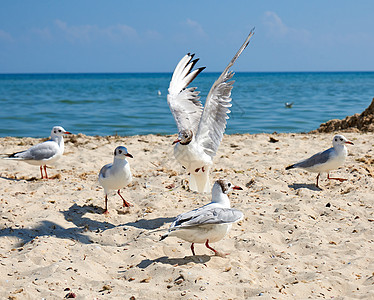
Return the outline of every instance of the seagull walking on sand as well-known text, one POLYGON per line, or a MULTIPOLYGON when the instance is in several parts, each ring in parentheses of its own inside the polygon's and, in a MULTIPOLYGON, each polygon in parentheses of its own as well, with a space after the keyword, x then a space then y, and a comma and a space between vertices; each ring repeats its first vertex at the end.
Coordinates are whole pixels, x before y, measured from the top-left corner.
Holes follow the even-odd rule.
POLYGON ((41 178, 44 179, 43 172, 43 168, 44 166, 45 178, 48 179, 47 170, 47 165, 52 165, 61 158, 64 152, 64 141, 63 134, 72 134, 60 126, 53 126, 51 133, 51 139, 42 143, 35 145, 28 149, 24 151, 13 153, 4 159, 23 161, 32 165, 40 166, 41 178))
POLYGON ((348 179, 340 178, 334 178, 329 176, 329 171, 334 170, 342 166, 346 158, 348 153, 347 149, 345 145, 349 144, 353 145, 353 143, 347 139, 342 135, 335 135, 332 141, 333 147, 326 150, 318 153, 308 158, 296 163, 286 167, 286 171, 287 170, 295 168, 300 168, 310 172, 318 173, 316 180, 316 185, 319 189, 318 180, 321 173, 327 172, 327 178, 330 179, 338 180, 342 182, 348 179))
POLYGON ((123 207, 129 207, 132 205, 124 199, 120 193, 120 189, 128 185, 132 180, 132 176, 129 163, 126 158, 127 157, 134 158, 128 151, 126 147, 122 146, 118 146, 114 152, 114 159, 113 163, 108 164, 102 167, 99 174, 99 181, 100 185, 104 188, 105 196, 105 207, 104 214, 108 214, 108 199, 107 195, 110 190, 117 190, 118 195, 120 196, 123 201, 123 207))
POLYGON ((190 189, 194 191, 210 193, 209 171, 212 165, 212 161, 222 140, 231 106, 231 93, 232 87, 234 81, 229 81, 235 74, 228 70, 234 63, 249 43, 250 39, 255 32, 252 30, 241 47, 211 88, 207 97, 204 109, 200 100, 199 93, 195 87, 187 87, 206 67, 202 67, 192 70, 199 59, 193 59, 194 54, 188 54, 183 57, 178 64, 175 69, 169 86, 167 99, 169 106, 178 127, 178 137, 174 142, 174 155, 176 159, 190 175, 190 189))
POLYGON ((230 208, 230 201, 227 194, 234 189, 238 190, 242 190, 242 187, 235 186, 226 180, 220 179, 215 182, 212 189, 212 198, 211 203, 194 210, 178 215, 170 227, 167 233, 162 236, 160 240, 162 240, 169 236, 175 236, 191 243, 191 250, 193 255, 195 255, 194 247, 194 243, 205 243, 205 246, 214 252, 217 256, 225 256, 225 255, 212 248, 209 244, 219 241, 224 238, 230 229, 233 223, 240 221, 243 217, 243 213, 236 209, 230 208))

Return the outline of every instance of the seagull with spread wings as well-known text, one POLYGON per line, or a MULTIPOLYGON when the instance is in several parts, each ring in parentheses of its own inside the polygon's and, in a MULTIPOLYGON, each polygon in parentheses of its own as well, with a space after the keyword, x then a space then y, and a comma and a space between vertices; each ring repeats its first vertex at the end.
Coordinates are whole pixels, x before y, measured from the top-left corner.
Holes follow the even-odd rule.
POLYGON ((254 30, 252 30, 241 47, 211 88, 207 97, 204 109, 200 101, 199 93, 195 87, 187 87, 206 67, 193 69, 199 59, 193 59, 194 54, 188 54, 183 57, 175 68, 168 91, 167 101, 176 122, 179 132, 178 137, 174 142, 174 155, 177 161, 187 170, 190 175, 190 181, 189 185, 191 190, 206 193, 210 192, 209 172, 213 162, 212 161, 222 140, 231 106, 231 92, 234 81, 230 81, 234 74, 229 70, 249 43, 250 39, 254 35, 254 30))

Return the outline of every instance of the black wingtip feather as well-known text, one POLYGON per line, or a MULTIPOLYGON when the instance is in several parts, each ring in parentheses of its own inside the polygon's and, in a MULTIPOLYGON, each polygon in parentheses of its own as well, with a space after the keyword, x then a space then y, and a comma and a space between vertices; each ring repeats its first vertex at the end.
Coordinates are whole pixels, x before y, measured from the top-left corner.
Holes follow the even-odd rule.
POLYGON ((164 234, 166 235, 161 236, 159 241, 161 241, 165 239, 168 235, 169 234, 164 234))
POLYGON ((191 68, 192 70, 196 64, 199 60, 199 58, 192 60, 191 65, 192 63, 191 68))
POLYGON ((294 165, 290 165, 285 168, 287 170, 295 168, 294 167, 294 165))
POLYGON ((19 151, 21 152, 16 152, 12 154, 8 155, 8 158, 16 158, 16 155, 24 151, 19 151))
POLYGON ((195 70, 197 70, 197 71, 194 75, 189 81, 189 82, 186 83, 186 88, 201 72, 207 67, 201 67, 195 70))
POLYGON ((197 75, 201 73, 205 68, 206 70, 206 67, 202 67, 198 68, 199 71, 197 73, 197 75))

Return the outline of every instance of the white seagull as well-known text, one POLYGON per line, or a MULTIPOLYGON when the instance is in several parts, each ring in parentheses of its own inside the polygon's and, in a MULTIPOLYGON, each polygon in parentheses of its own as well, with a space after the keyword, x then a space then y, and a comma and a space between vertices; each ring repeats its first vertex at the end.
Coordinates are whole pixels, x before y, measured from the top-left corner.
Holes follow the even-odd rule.
POLYGON ((347 149, 345 145, 349 144, 353 145, 353 143, 345 138, 343 135, 335 135, 332 141, 333 147, 326 150, 318 153, 308 158, 296 163, 286 167, 286 170, 297 168, 301 168, 307 171, 311 172, 318 173, 316 181, 316 185, 319 189, 318 180, 321 173, 327 172, 327 178, 330 179, 338 180, 342 182, 348 179, 340 178, 333 178, 329 176, 329 171, 339 168, 344 163, 348 153, 347 149))
POLYGON ((118 146, 114 152, 114 159, 113 163, 108 164, 102 167, 99 174, 99 181, 100 185, 104 188, 105 196, 105 207, 104 214, 108 214, 108 206, 107 204, 108 200, 107 195, 110 190, 118 190, 117 192, 123 201, 123 207, 129 207, 132 205, 124 199, 120 193, 120 189, 128 185, 132 180, 132 176, 129 164, 126 157, 134 158, 128 151, 126 147, 122 146, 118 146))
POLYGON ((243 217, 243 213, 236 209, 230 208, 230 201, 227 194, 233 189, 242 190, 241 187, 235 186, 226 180, 220 179, 215 182, 212 189, 212 198, 211 203, 194 210, 178 215, 170 227, 168 233, 164 234, 160 240, 162 240, 169 236, 175 236, 191 243, 192 254, 195 255, 194 247, 194 243, 205 243, 205 246, 211 250, 214 251, 215 255, 224 256, 208 244, 222 240, 230 229, 232 225, 232 223, 240 221, 243 217))
POLYGON ((5 158, 6 159, 16 160, 23 161, 32 165, 40 166, 41 176, 42 180, 44 178, 43 173, 43 166, 45 173, 45 178, 48 179, 47 170, 46 171, 47 165, 53 165, 57 160, 61 158, 64 152, 64 141, 63 134, 72 134, 60 126, 53 126, 51 133, 51 139, 42 143, 33 146, 27 150, 19 152, 14 153, 5 158))
POLYGON ((212 161, 222 140, 231 106, 231 93, 232 87, 234 81, 229 81, 235 74, 228 70, 234 63, 248 44, 250 39, 255 32, 252 30, 239 50, 219 77, 214 83, 210 90, 205 103, 205 108, 203 108, 198 92, 195 87, 187 87, 198 75, 205 67, 199 68, 191 71, 199 59, 193 59, 194 55, 188 54, 183 57, 176 67, 173 74, 168 91, 167 100, 171 111, 174 117, 179 132, 178 137, 174 142, 174 155, 176 159, 187 171, 190 175, 190 189, 194 191, 210 193, 209 172, 213 162, 212 161))

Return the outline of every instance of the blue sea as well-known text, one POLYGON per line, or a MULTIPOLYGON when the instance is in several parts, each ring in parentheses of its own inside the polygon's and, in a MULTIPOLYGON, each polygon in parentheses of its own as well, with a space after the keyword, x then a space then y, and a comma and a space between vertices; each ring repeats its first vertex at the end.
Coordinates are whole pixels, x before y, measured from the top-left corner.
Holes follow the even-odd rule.
MULTIPOLYGON (((0 136, 37 137, 48 137, 53 125, 60 125, 73 133, 104 136, 117 134, 123 136, 149 134, 175 134, 177 130, 166 99, 171 73, 113 73, 108 74, 0 74, 0 136)), ((236 73, 234 87, 232 92, 233 104, 226 131, 227 134, 242 133, 305 132, 316 129, 322 123, 335 118, 341 119, 355 113, 360 113, 370 104, 374 94, 374 72, 286 72, 282 73, 236 73), (285 102, 293 102, 292 108, 285 108, 285 102)), ((198 87, 203 104, 211 86, 220 73, 203 73, 190 85, 198 87)))

